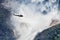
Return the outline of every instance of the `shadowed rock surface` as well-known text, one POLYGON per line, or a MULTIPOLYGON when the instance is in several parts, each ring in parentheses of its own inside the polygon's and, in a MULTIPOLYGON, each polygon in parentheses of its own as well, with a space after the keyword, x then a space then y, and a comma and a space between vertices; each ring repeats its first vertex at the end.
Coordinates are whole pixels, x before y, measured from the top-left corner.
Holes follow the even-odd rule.
POLYGON ((0 40, 15 40, 14 35, 12 29, 9 28, 10 26, 6 24, 6 23, 7 17, 9 21, 9 18, 10 12, 1 5, 0 6, 0 40))
POLYGON ((38 33, 35 38, 34 40, 60 40, 60 24, 56 25, 50 28, 45 30, 41 33, 38 33))

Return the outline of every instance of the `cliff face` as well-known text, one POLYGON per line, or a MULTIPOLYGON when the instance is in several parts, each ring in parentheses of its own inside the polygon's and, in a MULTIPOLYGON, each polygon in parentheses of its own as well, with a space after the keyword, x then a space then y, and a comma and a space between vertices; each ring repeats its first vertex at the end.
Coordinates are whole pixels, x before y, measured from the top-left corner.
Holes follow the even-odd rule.
POLYGON ((60 40, 60 24, 58 24, 50 28, 45 30, 41 33, 38 33, 35 38, 34 40, 60 40))

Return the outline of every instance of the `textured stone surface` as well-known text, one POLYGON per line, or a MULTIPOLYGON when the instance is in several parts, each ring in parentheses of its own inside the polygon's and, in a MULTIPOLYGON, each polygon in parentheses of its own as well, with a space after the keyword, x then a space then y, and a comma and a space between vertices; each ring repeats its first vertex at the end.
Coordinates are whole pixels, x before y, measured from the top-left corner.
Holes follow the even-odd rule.
POLYGON ((9 20, 9 15, 10 15, 8 10, 2 7, 4 6, 0 5, 0 40, 14 40, 16 39, 12 36, 14 36, 13 31, 8 27, 11 27, 6 24, 7 17, 9 20))
POLYGON ((35 38, 34 40, 60 40, 60 24, 56 25, 50 28, 45 30, 41 33, 38 33, 35 38))

